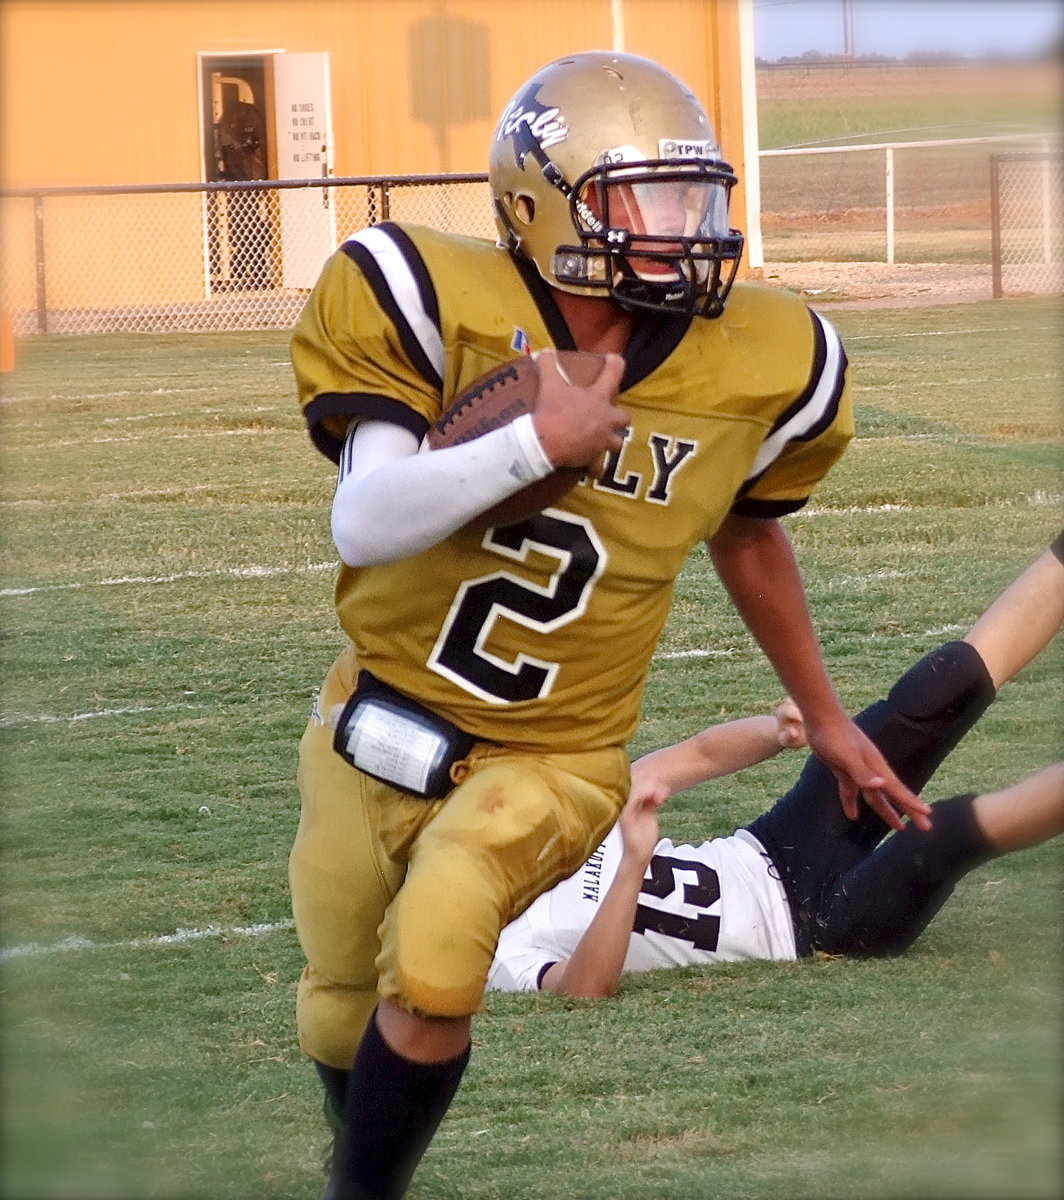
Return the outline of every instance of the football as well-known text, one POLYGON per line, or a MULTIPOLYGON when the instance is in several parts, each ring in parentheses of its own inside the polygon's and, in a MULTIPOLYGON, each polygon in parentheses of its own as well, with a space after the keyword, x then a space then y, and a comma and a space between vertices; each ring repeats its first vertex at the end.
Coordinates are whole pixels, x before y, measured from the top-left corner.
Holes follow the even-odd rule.
MULTIPOLYGON (((430 429, 426 439, 431 450, 458 445, 508 424, 523 414, 534 411, 539 390, 539 368, 536 359, 524 356, 493 368, 466 388, 430 429)), ((562 467, 511 495, 475 518, 465 527, 477 533, 494 526, 505 526, 527 519, 558 501, 576 485, 584 473, 581 468, 562 467)), ((606 361, 602 355, 579 351, 557 351, 558 365, 569 381, 578 386, 587 386, 597 378, 606 361)))

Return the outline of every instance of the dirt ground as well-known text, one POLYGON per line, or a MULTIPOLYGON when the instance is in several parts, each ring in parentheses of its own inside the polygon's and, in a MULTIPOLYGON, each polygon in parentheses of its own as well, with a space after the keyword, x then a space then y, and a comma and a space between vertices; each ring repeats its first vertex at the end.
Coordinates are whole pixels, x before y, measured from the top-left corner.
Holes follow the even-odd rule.
POLYGON ((858 66, 850 68, 807 67, 761 68, 757 74, 757 91, 759 100, 792 102, 827 97, 881 96, 886 93, 895 97, 912 95, 1005 93, 1012 96, 1028 94, 1054 96, 1059 94, 1062 81, 1059 59, 993 63, 963 62, 948 64, 914 66, 892 63, 881 66, 858 66))
POLYGON ((850 308, 890 307, 964 303, 993 298, 991 268, 988 264, 898 264, 855 262, 791 262, 785 263, 766 263, 760 272, 753 272, 751 276, 769 284, 784 286, 798 292, 811 303, 850 308))

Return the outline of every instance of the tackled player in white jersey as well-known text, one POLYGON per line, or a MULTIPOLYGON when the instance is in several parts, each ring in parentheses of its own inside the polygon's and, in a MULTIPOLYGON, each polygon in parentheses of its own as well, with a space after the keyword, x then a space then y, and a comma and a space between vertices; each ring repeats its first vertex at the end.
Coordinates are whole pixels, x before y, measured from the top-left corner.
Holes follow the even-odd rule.
MULTIPOLYGON (((958 879, 996 856, 1033 846, 1064 831, 1064 763, 1055 764, 997 793, 957 796, 933 805, 932 829, 909 827, 890 838, 888 826, 869 810, 854 824, 840 820, 829 773, 812 760, 787 795, 748 827, 692 846, 660 839, 658 808, 679 791, 735 772, 804 742, 800 711, 788 698, 773 714, 714 725, 682 743, 650 753, 633 764, 633 790, 618 823, 580 870, 538 899, 502 933, 488 985, 495 990, 544 990, 580 996, 612 996, 623 974, 681 966, 705 966, 736 960, 791 960, 818 952, 859 956, 898 954, 909 948, 950 896, 958 879)), ((941 646, 905 672, 885 699, 857 717, 909 785, 920 789, 995 698, 999 688, 1027 665, 1058 633, 1064 618, 1064 539, 1063 534, 993 604, 964 639, 941 646)))

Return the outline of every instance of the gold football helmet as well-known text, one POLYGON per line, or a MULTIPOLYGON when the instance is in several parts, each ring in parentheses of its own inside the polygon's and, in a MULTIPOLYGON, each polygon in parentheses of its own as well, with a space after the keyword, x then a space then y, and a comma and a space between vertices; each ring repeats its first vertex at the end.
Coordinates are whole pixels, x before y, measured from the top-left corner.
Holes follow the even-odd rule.
POLYGON ((489 155, 489 179, 501 245, 533 263, 546 282, 566 292, 608 295, 627 309, 717 317, 722 311, 743 249, 743 235, 728 225, 728 201, 737 176, 721 157, 712 126, 699 101, 679 80, 655 62, 633 55, 597 51, 563 57, 541 69, 520 89, 501 116, 489 155))

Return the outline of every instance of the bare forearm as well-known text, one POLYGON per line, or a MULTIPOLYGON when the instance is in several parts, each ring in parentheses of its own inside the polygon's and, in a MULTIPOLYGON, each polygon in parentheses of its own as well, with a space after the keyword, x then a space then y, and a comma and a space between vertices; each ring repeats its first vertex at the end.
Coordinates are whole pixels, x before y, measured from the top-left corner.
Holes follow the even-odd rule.
POLYGON ((550 968, 542 981, 544 990, 580 997, 608 997, 614 995, 621 977, 635 918, 637 903, 647 865, 625 855, 592 921, 582 936, 571 958, 550 968))
POLYGON ((753 636, 757 640, 802 714, 809 746, 830 768, 839 782, 841 803, 847 816, 856 818, 860 796, 894 828, 901 828, 903 812, 923 828, 929 828, 930 807, 899 779, 878 749, 848 718, 825 668, 819 642, 806 602, 803 584, 787 536, 775 521, 729 516, 710 543, 710 552, 720 577, 753 636))
POLYGON ((649 753, 635 762, 632 769, 633 787, 642 779, 652 777, 660 781, 669 797, 706 781, 731 774, 769 758, 781 749, 779 723, 774 716, 765 715, 740 719, 711 727, 680 743, 649 753))
POLYGON ((824 665, 820 644, 807 604, 804 587, 788 536, 775 520, 729 517, 709 545, 714 565, 740 616, 808 721, 841 716, 841 706, 824 665))

